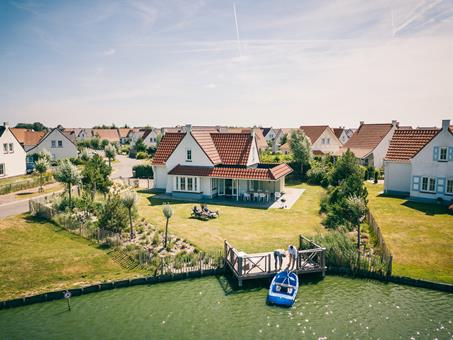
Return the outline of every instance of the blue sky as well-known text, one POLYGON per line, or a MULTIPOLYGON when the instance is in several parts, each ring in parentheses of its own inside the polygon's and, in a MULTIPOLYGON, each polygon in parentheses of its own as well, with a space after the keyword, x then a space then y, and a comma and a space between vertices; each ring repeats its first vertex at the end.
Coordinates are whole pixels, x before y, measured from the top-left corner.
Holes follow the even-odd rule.
POLYGON ((405 125, 422 126, 440 125, 441 118, 453 118, 453 0, 343 1, 312 1, 292 0, 270 1, 221 0, 109 1, 59 1, 3 0, 0 4, 0 120, 16 123, 20 121, 42 121, 52 126, 59 124, 70 127, 107 123, 162 126, 188 123, 205 124, 296 126, 304 124, 320 124, 356 126, 363 120, 367 122, 387 122, 395 118, 405 125), (234 16, 233 2, 237 9, 237 27, 234 16))

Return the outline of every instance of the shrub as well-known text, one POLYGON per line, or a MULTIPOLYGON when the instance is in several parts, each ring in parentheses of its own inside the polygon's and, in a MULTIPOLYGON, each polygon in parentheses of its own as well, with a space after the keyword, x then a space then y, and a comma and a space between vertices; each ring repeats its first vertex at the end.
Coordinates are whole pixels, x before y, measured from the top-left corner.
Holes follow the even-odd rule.
POLYGON ((160 236, 158 231, 156 231, 153 236, 152 240, 152 244, 154 245, 158 245, 160 242, 160 236))
POLYGON ((151 165, 141 164, 142 165, 137 165, 133 167, 133 171, 134 177, 139 178, 153 178, 153 172, 152 167, 151 165))
POLYGON ((119 195, 115 195, 108 199, 104 205, 98 217, 98 227, 113 231, 119 231, 125 229, 129 224, 129 216, 127 208, 125 207, 121 198, 119 195))
POLYGON ((379 172, 377 169, 374 173, 374 183, 377 184, 378 182, 379 176, 379 172))
POLYGON ((148 154, 145 152, 138 152, 136 155, 136 159, 144 159, 148 158, 148 154))

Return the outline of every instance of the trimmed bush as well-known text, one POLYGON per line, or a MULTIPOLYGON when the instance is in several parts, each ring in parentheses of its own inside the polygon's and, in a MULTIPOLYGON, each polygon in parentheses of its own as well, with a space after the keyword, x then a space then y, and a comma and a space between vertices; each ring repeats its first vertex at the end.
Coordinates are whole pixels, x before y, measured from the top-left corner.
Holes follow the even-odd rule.
POLYGON ((153 178, 153 173, 152 166, 150 165, 140 164, 142 165, 137 165, 133 167, 133 173, 135 178, 153 178))
POLYGON ((136 155, 136 159, 144 159, 148 158, 148 154, 145 152, 138 152, 136 155))

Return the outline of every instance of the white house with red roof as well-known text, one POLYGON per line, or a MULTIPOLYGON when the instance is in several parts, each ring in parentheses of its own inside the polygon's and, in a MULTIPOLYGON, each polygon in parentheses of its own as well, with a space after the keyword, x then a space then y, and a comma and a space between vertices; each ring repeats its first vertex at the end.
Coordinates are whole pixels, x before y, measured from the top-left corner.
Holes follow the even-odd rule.
POLYGON ((9 127, 8 123, 4 123, 0 128, 0 178, 3 178, 21 175, 25 174, 26 170, 26 165, 25 160, 26 154, 24 150, 16 136, 14 135, 9 127))
POLYGON ((396 130, 384 161, 385 177, 384 191, 389 194, 409 195, 411 199, 421 201, 434 201, 441 199, 448 202, 453 200, 453 126, 450 126, 450 120, 442 120, 442 129, 434 128, 400 129, 396 130))
POLYGON ((371 165, 377 168, 382 168, 384 164, 383 162, 387 152, 394 133, 398 127, 399 123, 394 119, 391 123, 377 124, 366 124, 362 121, 359 128, 357 130, 340 150, 337 154, 342 154, 348 149, 353 152, 362 165, 367 166, 371 165))
POLYGON ((169 132, 164 135, 153 158, 152 165, 154 173, 154 188, 161 190, 176 197, 191 199, 212 198, 219 196, 231 197, 237 200, 246 197, 251 192, 258 192, 267 193, 270 198, 283 191, 285 186, 285 176, 293 171, 287 164, 273 165, 261 164, 254 130, 246 133, 232 133, 198 130, 193 130, 191 126, 187 125, 179 132, 169 132))
POLYGON ((74 158, 78 156, 78 151, 74 141, 69 138, 63 131, 55 127, 42 137, 38 144, 28 150, 27 151, 27 168, 33 167, 34 160, 32 156, 46 150, 50 152, 51 160, 54 161, 70 158, 74 158))

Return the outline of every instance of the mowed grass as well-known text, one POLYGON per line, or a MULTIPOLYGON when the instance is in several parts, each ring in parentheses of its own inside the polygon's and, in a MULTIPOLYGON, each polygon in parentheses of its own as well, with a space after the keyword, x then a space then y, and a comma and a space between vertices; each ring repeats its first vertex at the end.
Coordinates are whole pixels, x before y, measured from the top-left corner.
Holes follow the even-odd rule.
POLYGON ((366 183, 369 193, 369 207, 381 229, 385 240, 394 256, 393 267, 393 274, 435 281, 453 283, 453 216, 448 214, 446 207, 435 204, 428 204, 411 202, 401 198, 387 197, 380 194, 383 190, 383 185, 366 183))
MULTIPOLYGON (((226 239, 237 249, 250 252, 270 251, 277 248, 285 248, 290 244, 298 245, 298 234, 310 236, 323 232, 324 228, 320 225, 319 204, 321 196, 324 191, 321 187, 304 184, 300 184, 292 187, 307 189, 291 209, 259 209, 209 204, 211 210, 219 210, 221 214, 220 218, 207 221, 202 221, 190 218, 191 212, 195 203, 174 201, 170 202, 174 210, 174 214, 170 221, 168 231, 188 240, 205 251, 218 251, 223 250, 223 243, 226 239)), ((139 214, 162 230, 165 226, 165 219, 162 213, 162 201, 154 198, 153 194, 141 193, 139 203, 139 214)))
POLYGON ((29 219, 24 215, 0 219, 0 300, 8 299, 62 289, 77 287, 93 283, 136 276, 138 273, 125 270, 112 260, 105 251, 98 249, 95 245, 48 222, 29 219))

